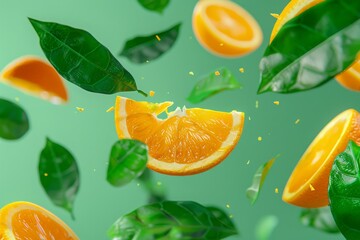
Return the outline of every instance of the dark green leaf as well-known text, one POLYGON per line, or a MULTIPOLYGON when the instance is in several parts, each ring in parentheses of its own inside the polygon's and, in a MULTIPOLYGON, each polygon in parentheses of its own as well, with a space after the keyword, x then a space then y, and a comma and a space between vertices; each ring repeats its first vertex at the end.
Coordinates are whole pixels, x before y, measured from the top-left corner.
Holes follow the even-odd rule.
POLYGON ((225 68, 221 68, 221 69, 215 72, 215 71, 198 81, 187 99, 190 103, 198 103, 222 91, 227 90, 241 88, 241 86, 229 70, 225 68))
POLYGON ((348 145, 345 151, 336 157, 330 173, 329 184, 329 199, 331 211, 338 228, 347 240, 356 240, 360 239, 360 170, 360 147, 356 145, 353 141, 349 141, 348 145))
POLYGON ((303 209, 301 213, 300 219, 303 225, 311 227, 319 230, 322 231, 330 233, 339 233, 339 230, 336 224, 332 215, 329 207, 325 207, 321 208, 303 209))
POLYGON ((344 70, 353 63, 360 48, 360 1, 348 0, 327 0, 309 9, 285 24, 268 47, 260 63, 261 81, 258 91, 260 93, 270 91, 284 93, 288 93, 307 90, 317 87, 325 83, 344 70))
POLYGON ((166 201, 143 206, 117 220, 110 229, 108 233, 109 237, 113 239, 132 240, 145 240, 149 239, 174 240, 193 240, 222 239, 232 235, 236 235, 237 231, 233 224, 227 224, 232 221, 227 218, 226 220, 222 219, 227 215, 224 213, 220 214, 219 220, 213 213, 213 208, 209 209, 195 202, 185 202, 166 201))
POLYGON ((160 182, 155 183, 153 179, 153 172, 146 168, 142 175, 138 178, 139 181, 141 186, 143 186, 148 193, 149 194, 148 203, 152 203, 161 202, 165 200, 166 200, 166 191, 162 183, 160 182))
POLYGON ((39 165, 39 175, 42 186, 53 203, 58 206, 61 207, 70 212, 73 218, 73 206, 76 195, 79 189, 80 182, 79 171, 76 161, 72 154, 65 148, 47 138, 45 148, 41 151, 39 165))
POLYGON ((136 37, 126 42, 124 47, 120 54, 122 56, 128 58, 131 62, 136 63, 144 63, 148 61, 154 60, 158 58, 170 49, 174 44, 176 42, 181 24, 179 23, 171 28, 159 33, 152 34, 147 36, 136 37))
POLYGON ((272 233, 278 224, 279 221, 277 217, 272 215, 262 217, 256 227, 255 231, 256 239, 259 240, 269 240, 272 233))
POLYGON ((134 79, 130 73, 120 64, 107 48, 100 43, 89 33, 83 30, 73 28, 68 26, 50 22, 44 22, 33 19, 29 19, 40 38, 40 44, 47 58, 59 73, 67 80, 90 92, 109 94, 125 91, 138 91, 142 93, 137 87, 134 79))
POLYGON ((129 183, 133 180, 141 175, 146 168, 148 156, 147 146, 143 143, 139 141, 131 139, 124 139, 118 141, 112 146, 107 174, 107 180, 111 185, 120 187, 129 183))
POLYGON ((162 13, 163 11, 168 5, 170 1, 171 0, 138 0, 139 3, 146 9, 157 12, 162 13))
POLYGON ((21 107, 16 104, 6 100, 0 98, 0 137, 8 140, 12 140, 21 138, 29 129, 29 123, 27 115, 25 111, 21 107))
POLYGON ((222 223, 230 228, 236 229, 236 228, 230 217, 224 211, 217 207, 211 206, 207 206, 209 207, 206 207, 218 221, 222 222, 222 223))
POLYGON ((251 204, 254 204, 255 203, 257 199, 263 184, 269 171, 272 166, 274 162, 278 157, 279 155, 270 160, 259 167, 254 176, 253 179, 252 185, 247 189, 246 194, 247 198, 250 200, 251 204))

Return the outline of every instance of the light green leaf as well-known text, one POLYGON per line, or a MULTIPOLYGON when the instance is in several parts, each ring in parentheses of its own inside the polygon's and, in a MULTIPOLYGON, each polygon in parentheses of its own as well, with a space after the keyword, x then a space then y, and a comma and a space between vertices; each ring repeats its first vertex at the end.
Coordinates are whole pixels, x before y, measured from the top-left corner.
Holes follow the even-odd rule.
POLYGON ((269 215, 262 218, 261 218, 256 227, 255 232, 256 240, 269 240, 272 233, 277 226, 279 221, 277 217, 273 215, 269 215))
POLYGON ((317 208, 307 209, 302 209, 300 219, 303 225, 317 229, 324 232, 333 233, 339 233, 339 230, 336 224, 332 215, 329 207, 325 207, 321 208, 317 208))

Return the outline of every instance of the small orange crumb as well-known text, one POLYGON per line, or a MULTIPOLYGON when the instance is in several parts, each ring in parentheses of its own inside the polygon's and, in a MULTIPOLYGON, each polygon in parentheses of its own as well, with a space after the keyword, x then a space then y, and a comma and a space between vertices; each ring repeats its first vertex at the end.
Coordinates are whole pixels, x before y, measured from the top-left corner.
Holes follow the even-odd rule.
POLYGON ((224 44, 222 43, 220 43, 221 48, 224 44))
POLYGON ((44 176, 47 177, 48 175, 48 173, 44 173, 44 176))
POLYGON ((273 102, 275 105, 279 105, 281 103, 279 101, 275 101, 273 102))
POLYGON ((262 137, 260 136, 256 139, 258 139, 258 141, 262 141, 262 137))
POLYGON ((275 188, 275 193, 278 194, 279 193, 279 189, 277 188, 275 188))
POLYGON ((228 204, 226 204, 226 208, 230 208, 230 205, 228 204))
POLYGON ((114 111, 114 106, 112 106, 106 110, 107 113, 110 112, 114 111))
POLYGON ((85 109, 81 107, 76 107, 76 110, 79 112, 83 112, 85 109))
POLYGON ((255 105, 256 108, 259 108, 259 102, 260 101, 256 100, 255 105))
POLYGON ((219 70, 218 72, 217 70, 215 73, 216 76, 219 76, 220 74, 219 70))
POLYGON ((152 97, 156 94, 155 93, 152 89, 149 93, 149 96, 152 97))
POLYGON ((271 13, 270 14, 271 16, 277 19, 279 18, 279 14, 271 13))
POLYGON ((311 183, 309 186, 311 191, 315 191, 315 189, 312 185, 311 183))
POLYGON ((300 121, 300 119, 297 119, 295 122, 295 124, 298 124, 300 121))
POLYGON ((189 75, 194 76, 194 72, 190 71, 189 74, 189 75))
POLYGON ((239 72, 244 73, 245 69, 244 71, 244 68, 240 67, 242 68, 239 68, 239 72))
POLYGON ((161 40, 159 36, 157 35, 156 34, 156 38, 159 42, 161 40))

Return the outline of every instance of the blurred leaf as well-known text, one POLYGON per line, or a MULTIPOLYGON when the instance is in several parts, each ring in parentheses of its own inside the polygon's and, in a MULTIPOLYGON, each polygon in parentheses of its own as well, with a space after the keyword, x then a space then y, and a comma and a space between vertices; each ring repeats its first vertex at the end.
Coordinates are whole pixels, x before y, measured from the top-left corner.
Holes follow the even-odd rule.
POLYGON ((154 182, 153 176, 153 172, 150 170, 146 168, 142 175, 138 178, 138 179, 142 186, 144 186, 146 191, 148 192, 149 196, 148 202, 149 204, 159 202, 166 200, 166 190, 163 185, 164 184, 158 184, 154 182))
POLYGON ((124 139, 118 141, 112 146, 107 174, 107 180, 111 185, 119 187, 127 184, 142 174, 146 167, 148 156, 147 146, 143 143, 139 141, 131 139, 124 139))
POLYGON ((269 215, 262 218, 261 218, 256 227, 255 231, 256 239, 259 240, 269 240, 272 233, 277 226, 279 221, 277 217, 273 215, 269 215))
POLYGON ((188 201, 182 201, 178 202, 172 201, 166 201, 143 206, 117 220, 109 230, 108 234, 111 239, 134 240, 156 239, 187 240, 193 239, 202 240, 212 239, 211 240, 227 238, 229 236, 236 235, 237 231, 233 224, 229 225, 227 223, 232 221, 230 219, 224 220, 225 213, 220 214, 220 220, 216 218, 212 211, 197 203, 188 201))
POLYGON ((321 231, 327 232, 330 233, 339 233, 339 230, 336 224, 332 215, 329 207, 325 207, 321 208, 317 208, 307 209, 302 209, 300 219, 303 225, 317 229, 321 231))
POLYGON ((289 93, 307 90, 320 86, 328 81, 351 65, 355 60, 360 48, 360 1, 348 0, 327 0, 312 7, 298 16, 290 20, 283 26, 270 45, 268 46, 260 63, 261 81, 258 91, 260 93, 270 91, 284 93, 289 93))
POLYGON ((160 13, 164 12, 163 11, 168 5, 170 1, 171 0, 138 0, 138 1, 144 8, 148 10, 153 11, 160 13))
POLYGON ((73 207, 76 195, 79 189, 80 181, 79 170, 75 159, 71 153, 65 148, 47 138, 45 148, 41 151, 38 169, 39 169, 39 175, 42 186, 53 203, 54 204, 70 212, 74 220, 73 207))
POLYGON ((187 99, 190 103, 198 103, 216 94, 225 90, 228 90, 240 88, 242 87, 232 74, 227 68, 221 68, 219 71, 213 72, 207 76, 198 81, 187 99))
POLYGON ((100 43, 89 33, 83 30, 74 28, 56 23, 48 22, 44 22, 29 18, 29 20, 39 36, 42 49, 48 59, 58 72, 62 76, 67 80, 90 92, 109 94, 126 91, 137 91, 146 95, 146 94, 137 89, 136 82, 132 76, 116 59, 107 48, 100 43))
POLYGON ((209 207, 206 207, 218 221, 222 222, 223 224, 230 227, 231 228, 236 229, 236 227, 229 216, 222 210, 220 208, 212 206, 207 206, 209 207))
POLYGON ((4 139, 11 140, 18 139, 25 135, 25 134, 29 129, 29 122, 28 117, 25 111, 21 107, 14 103, 4 99, 0 99, 0 137, 4 139))
POLYGON ((250 200, 251 204, 254 204, 255 203, 257 199, 263 184, 269 171, 272 166, 274 162, 279 156, 280 155, 278 155, 259 167, 254 176, 253 179, 252 185, 247 189, 246 194, 247 198, 250 200))
POLYGON ((124 47, 120 54, 122 56, 128 58, 131 62, 140 64, 149 61, 154 60, 158 58, 166 52, 173 46, 177 39, 179 32, 181 24, 180 23, 162 32, 149 35, 145 36, 136 37, 126 42, 124 47))
POLYGON ((356 240, 360 239, 360 185, 360 147, 354 142, 350 140, 346 149, 335 158, 330 174, 329 183, 329 199, 331 211, 337 226, 347 240, 356 240))

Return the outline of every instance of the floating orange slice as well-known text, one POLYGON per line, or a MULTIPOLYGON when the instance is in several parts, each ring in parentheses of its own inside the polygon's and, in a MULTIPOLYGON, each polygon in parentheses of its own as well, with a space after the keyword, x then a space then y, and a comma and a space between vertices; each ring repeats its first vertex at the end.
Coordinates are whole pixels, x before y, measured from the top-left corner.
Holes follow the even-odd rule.
POLYGON ((161 173, 173 175, 186 175, 198 173, 208 170, 218 164, 227 157, 229 153, 233 150, 239 139, 242 132, 244 121, 244 113, 235 111, 228 113, 196 108, 191 109, 179 108, 172 112, 167 113, 167 119, 160 119, 156 116, 166 111, 174 103, 170 102, 157 103, 139 102, 123 97, 117 97, 115 107, 115 122, 117 133, 120 139, 130 138, 139 140, 147 144, 149 151, 148 167, 161 173))
POLYGON ((349 140, 353 140, 358 144, 360 144, 360 115, 357 111, 350 109, 343 112, 337 116, 329 123, 324 128, 313 141, 301 158, 299 162, 293 171, 288 181, 283 193, 283 200, 288 203, 305 208, 316 208, 326 206, 328 205, 328 190, 329 176, 332 166, 334 160, 337 155, 345 150, 349 140))
POLYGON ((256 20, 245 10, 235 3, 227 0, 199 0, 194 9, 192 23, 194 34, 202 46, 209 51, 217 55, 228 57, 238 57, 249 53, 257 49, 261 45, 262 39, 262 31, 256 20))
POLYGON ((52 239, 71 240, 77 240, 79 239, 73 231, 63 222, 57 217, 43 208, 34 204, 27 202, 15 202, 3 207, 0 211, 0 240, 35 240, 44 239, 48 240, 52 239))
POLYGON ((68 94, 62 79, 55 69, 51 65, 39 58, 31 56, 25 56, 27 57, 22 57, 14 61, 4 68, 0 77, 3 82, 15 87, 22 91, 49 101, 56 104, 64 103, 68 101, 68 94))
MULTIPOLYGON (((321 2, 325 0, 292 0, 283 10, 277 19, 272 31, 270 39, 270 43, 273 40, 281 28, 286 22, 305 11, 321 2)), ((334 78, 343 86, 351 90, 360 91, 360 56, 348 69, 347 69, 340 74, 334 78)))

